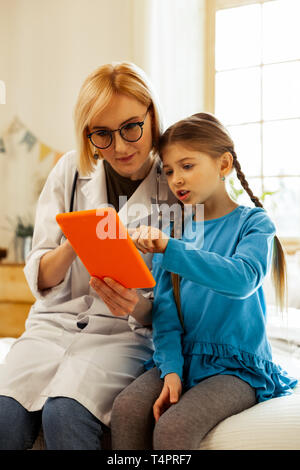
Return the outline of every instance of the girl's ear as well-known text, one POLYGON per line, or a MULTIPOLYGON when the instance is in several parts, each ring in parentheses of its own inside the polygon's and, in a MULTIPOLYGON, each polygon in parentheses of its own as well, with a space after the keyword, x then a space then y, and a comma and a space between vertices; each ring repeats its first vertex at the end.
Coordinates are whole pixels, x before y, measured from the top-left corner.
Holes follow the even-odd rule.
POLYGON ((233 167, 233 157, 231 153, 230 152, 226 152, 220 156, 220 169, 224 175, 228 175, 231 171, 233 167))

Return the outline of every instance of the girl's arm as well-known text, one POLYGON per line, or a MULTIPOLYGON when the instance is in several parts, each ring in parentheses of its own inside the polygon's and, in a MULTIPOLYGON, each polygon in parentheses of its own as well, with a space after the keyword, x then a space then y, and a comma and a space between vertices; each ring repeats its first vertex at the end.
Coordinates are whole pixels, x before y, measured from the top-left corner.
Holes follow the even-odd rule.
POLYGON ((190 280, 224 295, 235 298, 246 298, 254 293, 257 288, 262 284, 270 266, 275 228, 273 223, 262 210, 253 214, 247 221, 243 230, 243 234, 232 256, 222 256, 217 253, 196 249, 192 245, 181 240, 171 238, 167 240, 166 248, 161 251, 160 246, 165 244, 165 240, 152 241, 152 245, 147 241, 150 250, 156 249, 165 254, 159 257, 160 266, 167 271, 175 273, 186 279, 190 280))
POLYGON ((271 262, 273 241, 275 233, 273 224, 267 224, 262 221, 254 226, 250 226, 236 247, 235 253, 231 256, 223 256, 216 253, 199 250, 191 250, 187 243, 174 239, 170 239, 164 255, 161 259, 161 265, 164 269, 178 274, 182 277, 192 281, 229 297, 242 299, 251 296, 262 284, 269 269, 271 262))

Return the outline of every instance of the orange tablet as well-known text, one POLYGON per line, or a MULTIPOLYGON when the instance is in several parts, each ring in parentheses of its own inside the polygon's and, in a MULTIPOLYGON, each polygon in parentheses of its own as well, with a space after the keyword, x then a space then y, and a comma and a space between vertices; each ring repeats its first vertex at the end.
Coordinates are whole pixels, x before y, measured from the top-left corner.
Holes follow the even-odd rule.
POLYGON ((66 237, 69 241, 91 276, 99 278, 109 277, 115 280, 127 288, 143 288, 154 287, 156 283, 151 273, 120 219, 115 209, 108 207, 98 209, 57 214, 56 219, 66 237))

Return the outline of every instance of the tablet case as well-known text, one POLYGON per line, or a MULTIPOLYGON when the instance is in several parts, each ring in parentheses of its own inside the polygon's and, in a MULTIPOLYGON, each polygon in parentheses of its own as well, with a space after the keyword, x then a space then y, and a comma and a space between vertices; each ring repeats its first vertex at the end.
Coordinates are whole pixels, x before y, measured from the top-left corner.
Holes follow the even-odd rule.
POLYGON ((56 220, 60 227, 91 276, 99 278, 109 277, 115 280, 125 287, 130 288, 145 288, 154 287, 156 283, 151 273, 141 255, 131 239, 126 229, 122 223, 115 209, 111 207, 91 210, 61 213, 56 216, 56 220))

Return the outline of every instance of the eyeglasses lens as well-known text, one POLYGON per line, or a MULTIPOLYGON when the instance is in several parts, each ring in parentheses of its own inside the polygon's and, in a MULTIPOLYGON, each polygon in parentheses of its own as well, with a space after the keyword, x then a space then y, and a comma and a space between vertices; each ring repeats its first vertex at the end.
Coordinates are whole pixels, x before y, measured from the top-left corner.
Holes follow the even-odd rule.
POLYGON ((130 142, 132 142, 136 141, 141 137, 142 133, 142 128, 137 124, 136 123, 132 123, 132 124, 125 125, 121 130, 121 136, 126 140, 130 142))
MULTIPOLYGON (((135 142, 141 138, 143 132, 142 128, 139 124, 135 123, 130 123, 120 128, 120 132, 123 139, 129 142, 135 142)), ((96 147, 101 148, 105 148, 109 147, 112 141, 112 134, 110 131, 102 130, 92 134, 91 138, 92 142, 96 147)))
POLYGON ((94 133, 91 137, 91 139, 94 145, 100 148, 104 148, 108 147, 111 143, 111 133, 107 131, 100 131, 96 133, 94 133))

